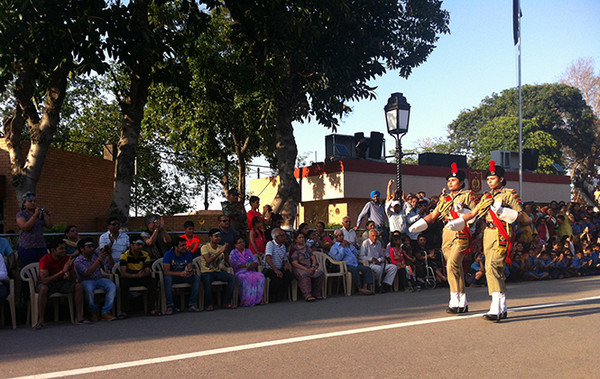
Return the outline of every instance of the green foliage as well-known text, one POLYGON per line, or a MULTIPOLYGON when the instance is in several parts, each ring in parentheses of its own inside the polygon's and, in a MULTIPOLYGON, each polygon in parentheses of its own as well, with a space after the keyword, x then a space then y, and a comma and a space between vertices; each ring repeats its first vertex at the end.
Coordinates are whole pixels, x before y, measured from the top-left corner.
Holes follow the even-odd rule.
POLYGON ((104 0, 65 0, 57 1, 31 0, 25 1, 5 0, 0 3, 0 53, 0 91, 4 92, 13 82, 16 75, 24 69, 30 72, 31 78, 36 84, 36 97, 39 101, 50 84, 50 74, 60 68, 77 73, 89 73, 93 71, 101 71, 106 68, 102 51, 102 36, 105 31, 107 13, 104 0))
POLYGON ((374 89, 367 83, 372 79, 386 72, 386 68, 397 69, 402 77, 408 77, 413 69, 424 61, 434 48, 439 33, 448 33, 449 14, 441 8, 441 1, 352 0, 336 1, 311 0, 281 2, 277 0, 266 0, 258 2, 247 0, 224 1, 236 23, 233 27, 245 42, 245 46, 253 60, 246 63, 254 64, 260 79, 266 80, 276 107, 287 107, 291 112, 292 120, 299 121, 312 117, 326 127, 337 127, 339 117, 351 111, 344 102, 374 97, 374 89))
MULTIPOLYGON (((548 163, 558 162, 569 168, 573 162, 585 158, 592 146, 597 143, 593 130, 594 117, 591 110, 584 102, 579 91, 575 88, 560 84, 522 86, 523 105, 522 116, 531 129, 524 136, 524 147, 534 147, 540 149, 540 164, 545 166, 541 169, 547 172, 548 163), (552 146, 557 143, 556 149, 552 146)), ((489 159, 489 153, 493 146, 500 149, 515 150, 518 145, 517 134, 514 129, 514 119, 518 117, 518 89, 512 88, 485 98, 479 106, 463 112, 449 126, 449 143, 455 153, 469 154, 475 167, 483 166, 481 162, 489 159)))
MULTIPOLYGON (((512 117, 499 117, 492 120, 486 124, 478 131, 477 140, 474 150, 473 158, 470 163, 471 168, 486 169, 489 165, 489 158, 492 150, 503 150, 518 151, 518 118, 512 117)), ((539 159, 537 173, 553 174, 555 171, 551 165, 555 162, 560 162, 561 154, 559 146, 556 140, 548 133, 540 129, 536 122, 529 120, 523 120, 523 137, 524 139, 523 148, 537 148, 539 151, 539 159)))

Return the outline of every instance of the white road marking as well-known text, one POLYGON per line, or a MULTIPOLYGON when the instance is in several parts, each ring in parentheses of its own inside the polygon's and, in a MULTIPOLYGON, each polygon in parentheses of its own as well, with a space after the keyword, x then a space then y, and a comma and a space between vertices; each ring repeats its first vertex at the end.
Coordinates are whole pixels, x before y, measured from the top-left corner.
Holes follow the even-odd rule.
MULTIPOLYGON (((18 377, 12 379, 37 378, 53 378, 86 374, 154 364, 213 355, 287 344, 363 333, 414 326, 444 322, 457 321, 471 318, 480 317, 485 313, 477 313, 477 314, 454 316, 390 324, 332 332, 254 343, 174 355, 132 361, 119 363, 96 366, 18 377)), ((600 296, 590 297, 554 303, 509 308, 509 312, 517 312, 575 304, 595 300, 600 300, 600 296)))

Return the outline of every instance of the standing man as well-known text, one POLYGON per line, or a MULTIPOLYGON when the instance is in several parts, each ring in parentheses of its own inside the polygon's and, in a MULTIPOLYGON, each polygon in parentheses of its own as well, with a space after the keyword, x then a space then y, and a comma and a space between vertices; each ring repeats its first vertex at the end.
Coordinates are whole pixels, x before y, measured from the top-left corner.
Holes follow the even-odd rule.
POLYGON ((186 247, 186 240, 179 237, 175 242, 174 247, 165 253, 163 260, 164 278, 164 288, 166 300, 166 314, 171 316, 174 312, 174 304, 172 292, 172 284, 186 283, 191 284, 191 292, 188 304, 188 311, 193 312, 199 312, 200 310, 197 306, 201 281, 200 276, 194 273, 193 262, 193 257, 186 247))
POLYGON ((505 260, 511 263, 508 254, 511 247, 513 227, 512 223, 518 220, 525 221, 526 216, 522 209, 520 197, 515 190, 506 188, 505 171, 501 166, 496 166, 494 161, 490 161, 489 169, 486 173, 487 181, 490 191, 483 194, 480 202, 472 211, 448 223, 445 228, 461 229, 465 223, 479 214, 485 215, 486 226, 483 239, 485 259, 485 268, 488 291, 492 298, 490 309, 483 317, 487 320, 498 322, 507 316, 505 273, 505 260))
MULTIPOLYGON (((468 226, 464 225, 451 229, 444 229, 442 237, 442 251, 447 263, 447 272, 450 289, 450 299, 447 312, 453 314, 468 312, 468 303, 466 298, 463 265, 464 254, 469 252, 469 246, 471 238, 471 234, 468 226)), ((471 191, 464 190, 464 182, 466 175, 463 171, 457 169, 456 163, 452 163, 452 170, 446 177, 449 194, 440 197, 435 209, 429 214, 416 222, 409 227, 409 231, 417 235, 428 228, 429 224, 434 222, 442 216, 446 222, 459 218, 459 213, 475 208, 475 202, 471 191)))
POLYGON ((234 308, 232 301, 236 283, 235 275, 222 271, 220 264, 223 260, 228 247, 228 242, 221 246, 221 232, 215 228, 209 231, 209 242, 201 247, 201 280, 204 286, 206 309, 208 311, 214 310, 214 300, 212 286, 212 281, 221 281, 227 283, 225 294, 224 304, 225 308, 230 309, 234 308))
POLYGON ((370 194, 372 201, 367 202, 358 217, 357 223, 354 229, 357 230, 362 223, 366 216, 367 218, 375 223, 375 229, 377 230, 385 245, 387 245, 389 241, 388 236, 387 222, 385 210, 385 204, 380 199, 380 192, 374 189, 370 194))
POLYGON ((405 210, 407 206, 406 201, 404 204, 396 198, 396 193, 390 189, 394 181, 392 178, 388 183, 387 190, 387 196, 385 206, 385 211, 389 221, 389 231, 392 232, 398 231, 401 233, 406 233, 407 229, 406 213, 405 210))
POLYGON ((377 239, 378 235, 377 230, 371 230, 369 233, 369 238, 362 243, 359 259, 367 260, 379 286, 380 292, 384 293, 389 292, 394 281, 398 267, 392 264, 386 264, 385 254, 381 242, 377 239))
POLYGON ((94 290, 99 289, 105 291, 105 301, 101 311, 101 319, 104 321, 112 321, 117 318, 111 314, 116 293, 116 286, 111 280, 104 278, 101 269, 105 268, 106 272, 110 272, 114 264, 113 258, 107 247, 100 251, 96 251, 91 238, 87 237, 78 241, 79 256, 75 259, 74 264, 79 280, 84 289, 84 293, 90 315, 91 321, 98 321, 98 305, 96 305, 94 298, 94 290))
POLYGON ((99 247, 100 249, 104 248, 108 246, 114 261, 118 261, 123 253, 128 249, 129 245, 129 236, 125 233, 121 233, 120 230, 121 223, 117 217, 110 217, 107 223, 108 231, 102 234, 99 239, 99 247))
POLYGON ((346 240, 342 231, 337 229, 334 233, 335 242, 330 249, 329 254, 333 259, 346 262, 348 271, 351 273, 353 281, 359 289, 359 292, 365 295, 370 295, 373 293, 368 289, 368 285, 373 283, 373 278, 371 269, 359 263, 357 259, 358 252, 354 245, 350 243, 346 240), (361 281, 361 274, 362 276, 362 284, 361 281))
POLYGON ((240 194, 238 190, 233 188, 228 190, 227 197, 227 201, 221 202, 223 214, 228 217, 230 221, 230 225, 235 231, 238 236, 247 236, 248 234, 247 222, 246 213, 243 203, 239 201, 240 194))
POLYGON ((218 218, 219 224, 218 229, 220 233, 220 243, 226 244, 225 257, 225 262, 229 265, 229 254, 234 247, 235 243, 237 239, 237 235, 234 229, 230 227, 230 220, 228 216, 221 214, 218 218))
POLYGON ((164 226, 164 219, 155 214, 150 214, 145 217, 145 221, 147 228, 141 235, 146 247, 152 261, 162 258, 167 248, 171 242, 171 239, 164 226))

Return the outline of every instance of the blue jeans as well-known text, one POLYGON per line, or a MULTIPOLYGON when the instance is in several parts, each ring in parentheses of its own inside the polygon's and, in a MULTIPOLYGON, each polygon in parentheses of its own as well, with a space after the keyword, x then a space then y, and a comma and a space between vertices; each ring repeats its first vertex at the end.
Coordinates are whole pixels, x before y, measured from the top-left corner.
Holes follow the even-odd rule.
POLYGON ((226 290, 225 293, 224 304, 231 304, 236 281, 235 276, 226 272, 206 272, 201 274, 201 278, 204 288, 205 298, 205 302, 206 306, 214 305, 214 300, 212 288, 211 283, 214 281, 220 281, 227 282, 226 290))
POLYGON ((81 282, 84 289, 84 294, 88 307, 88 312, 95 312, 98 308, 94 301, 94 290, 99 289, 105 291, 105 300, 104 305, 101 310, 101 314, 109 313, 112 309, 116 293, 116 286, 113 282, 105 278, 97 280, 86 280, 81 282))
POLYGON ((174 305, 173 297, 172 292, 172 285, 175 284, 187 283, 192 285, 190 297, 188 305, 191 306, 196 306, 198 299, 201 280, 199 275, 195 274, 190 277, 184 277, 165 275, 164 278, 164 287, 167 307, 173 307, 174 305))
POLYGON ((363 278, 362 283, 365 284, 373 284, 373 279, 372 272, 371 268, 363 265, 359 263, 357 266, 347 265, 347 269, 351 274, 354 282, 360 289, 361 285, 360 273, 362 273, 363 278))

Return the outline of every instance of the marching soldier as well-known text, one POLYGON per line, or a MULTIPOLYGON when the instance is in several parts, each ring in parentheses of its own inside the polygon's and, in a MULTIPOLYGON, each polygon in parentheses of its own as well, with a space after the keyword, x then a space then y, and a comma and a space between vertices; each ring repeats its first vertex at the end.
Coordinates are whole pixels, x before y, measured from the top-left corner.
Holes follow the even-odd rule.
POLYGON ((487 320, 498 322, 507 316, 505 275, 504 274, 505 262, 511 263, 509 255, 511 244, 512 224, 519 218, 521 222, 527 218, 522 209, 521 200, 517 192, 513 189, 506 188, 505 171, 501 166, 496 166, 494 161, 490 161, 489 169, 486 173, 487 183, 490 188, 489 192, 484 193, 478 205, 470 212, 447 224, 445 228, 455 228, 459 227, 479 214, 485 215, 486 227, 483 240, 484 247, 486 276, 489 294, 492 298, 490 309, 483 317, 487 320))
MULTIPOLYGON (((444 229, 443 234, 442 251, 447 263, 447 271, 450 290, 450 299, 447 313, 455 314, 468 312, 468 303, 466 298, 463 265, 464 255, 470 251, 469 246, 471 238, 469 227, 463 222, 462 228, 444 229)), ((464 190, 465 172, 457 169, 456 163, 451 163, 452 170, 446 177, 449 194, 440 196, 440 200, 432 213, 414 223, 409 229, 413 234, 427 229, 429 224, 441 217, 447 222, 459 218, 459 214, 466 213, 475 207, 475 202, 471 191, 464 190)))

